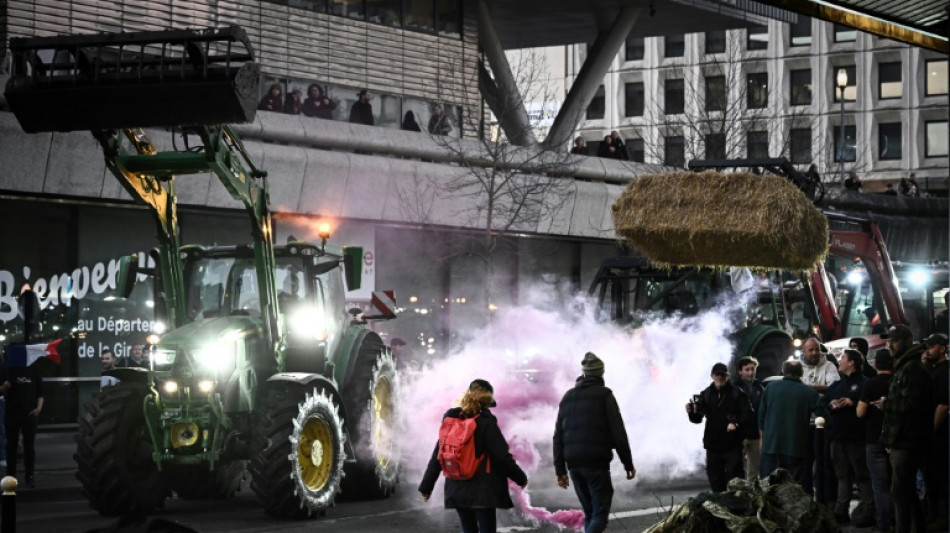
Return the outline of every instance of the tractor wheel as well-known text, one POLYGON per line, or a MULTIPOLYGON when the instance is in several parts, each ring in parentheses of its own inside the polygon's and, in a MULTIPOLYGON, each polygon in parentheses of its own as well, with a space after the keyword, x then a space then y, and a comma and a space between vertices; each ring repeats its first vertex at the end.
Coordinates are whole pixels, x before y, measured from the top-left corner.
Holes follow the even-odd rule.
POLYGON ((121 384, 105 388, 94 394, 92 402, 86 406, 78 421, 79 427, 76 437, 77 449, 74 458, 77 464, 77 477, 81 484, 83 493, 93 508, 103 515, 114 516, 134 513, 145 514, 162 505, 170 492, 151 456, 153 449, 144 418, 143 401, 148 391, 143 384, 121 384))
POLYGON ((397 374, 392 356, 383 346, 373 343, 365 343, 360 349, 353 376, 344 390, 343 396, 347 415, 346 424, 353 446, 357 461, 347 464, 346 475, 343 485, 343 494, 349 497, 356 496, 360 498, 385 498, 394 491, 399 476, 399 459, 395 435, 397 419, 396 406, 398 390, 397 374))
POLYGON ((792 352, 791 342, 787 338, 776 336, 764 338, 753 350, 753 355, 759 362, 757 369, 757 379, 762 380, 768 377, 781 375, 783 362, 788 359, 792 352))
POLYGON ((337 404, 331 394, 314 387, 308 395, 304 388, 290 383, 277 383, 266 392, 260 418, 256 422, 252 445, 255 451, 250 466, 252 477, 251 487, 263 505, 266 513, 277 518, 302 518, 324 515, 327 508, 333 505, 343 476, 343 465, 345 457, 343 425, 337 404))
POLYGON ((218 500, 231 498, 238 492, 245 477, 246 467, 246 461, 233 461, 219 466, 216 470, 211 471, 205 466, 199 466, 183 465, 174 467, 169 473, 169 482, 171 490, 180 498, 189 500, 208 499, 218 500))

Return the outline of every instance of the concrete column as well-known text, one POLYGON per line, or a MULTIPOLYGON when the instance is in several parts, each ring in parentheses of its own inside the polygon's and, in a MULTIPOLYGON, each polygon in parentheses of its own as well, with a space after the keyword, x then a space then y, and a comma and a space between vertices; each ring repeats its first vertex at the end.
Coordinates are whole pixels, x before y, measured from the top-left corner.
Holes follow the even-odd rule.
POLYGON ((479 85, 482 95, 497 118, 509 141, 515 146, 530 146, 538 144, 533 132, 519 89, 506 57, 503 46, 494 27, 486 0, 478 0, 477 5, 477 12, 479 32, 479 43, 492 69, 491 75, 483 65, 479 64, 479 85))
POLYGON ((547 149, 556 149, 567 143, 580 122, 590 102, 603 80, 620 48, 624 44, 640 13, 640 7, 628 6, 622 8, 608 31, 599 34, 576 78, 543 144, 547 149))

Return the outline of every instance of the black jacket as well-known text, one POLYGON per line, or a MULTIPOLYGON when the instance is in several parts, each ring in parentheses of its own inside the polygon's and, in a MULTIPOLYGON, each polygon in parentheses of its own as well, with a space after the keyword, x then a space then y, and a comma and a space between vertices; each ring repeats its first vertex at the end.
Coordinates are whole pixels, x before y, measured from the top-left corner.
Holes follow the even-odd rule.
POLYGON ((564 395, 559 406, 553 442, 554 465, 557 475, 566 475, 567 468, 586 467, 607 470, 613 457, 613 450, 617 451, 619 457, 626 471, 634 469, 629 443, 617 402, 610 389, 604 386, 603 377, 583 376, 578 378, 575 386, 564 395))
POLYGON ((826 392, 822 397, 822 405, 828 410, 830 421, 828 436, 831 441, 864 441, 866 437, 866 418, 857 418, 856 407, 861 398, 864 387, 868 380, 864 375, 857 371, 848 376, 842 375, 841 379, 831 384, 826 392), (849 398, 852 402, 852 406, 832 408, 830 404, 832 400, 839 400, 843 398, 849 398))
POLYGON ((929 449, 933 431, 932 379, 920 360, 920 356, 926 348, 923 344, 914 344, 897 358, 889 388, 883 408, 884 418, 880 443, 887 447, 908 450, 925 451, 929 449))
POLYGON ((702 408, 687 415, 690 421, 697 424, 706 418, 703 441, 705 449, 715 451, 724 451, 742 447, 743 440, 753 423, 753 417, 751 404, 747 394, 741 389, 736 387, 730 382, 726 382, 722 388, 717 390, 713 383, 700 393, 702 408), (727 430, 729 423, 736 423, 737 429, 731 432, 727 430))
POLYGON ((762 396, 764 393, 764 386, 761 381, 755 379, 750 383, 746 383, 740 379, 736 385, 739 389, 745 392, 749 398, 753 413, 752 422, 752 426, 748 430, 743 432, 746 439, 755 440, 760 438, 757 415, 762 396))
MULTIPOLYGON (((497 424, 497 420, 488 409, 484 409, 476 421, 475 440, 475 448, 476 456, 487 455, 474 477, 468 480, 445 479, 445 508, 512 508, 513 504, 508 491, 507 482, 509 478, 521 487, 527 484, 527 476, 517 464, 510 453, 508 445, 497 424)), ((441 471, 441 466, 438 460, 439 446, 437 442, 418 489, 420 493, 431 494, 441 471)), ((444 417, 460 418, 462 408, 453 408, 446 412, 444 417)))
POLYGON ((366 102, 359 100, 354 102, 351 108, 349 122, 354 123, 358 123, 373 126, 374 124, 374 119, 372 109, 372 105, 368 102, 366 102))

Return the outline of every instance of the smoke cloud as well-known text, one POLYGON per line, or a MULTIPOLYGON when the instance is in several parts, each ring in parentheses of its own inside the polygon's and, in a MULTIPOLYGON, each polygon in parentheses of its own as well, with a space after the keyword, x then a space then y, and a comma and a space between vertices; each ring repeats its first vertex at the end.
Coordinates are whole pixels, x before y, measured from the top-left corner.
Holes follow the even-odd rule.
MULTIPOLYGON (((552 464, 552 440, 559 401, 581 373, 580 362, 586 352, 593 351, 605 362, 605 381, 615 394, 623 416, 637 472, 637 481, 669 480, 700 472, 705 456, 702 446, 703 426, 689 423, 684 408, 690 397, 710 384, 710 367, 716 362, 728 363, 734 349, 726 336, 732 328, 730 318, 737 301, 693 316, 652 316, 637 328, 624 328, 598 320, 587 300, 576 300, 567 305, 536 294, 528 306, 497 310, 490 326, 466 336, 472 340, 455 353, 430 361, 422 374, 403 376, 399 403, 403 408, 402 446, 404 481, 415 488, 435 446, 442 414, 456 403, 473 378, 488 379, 493 385, 498 406, 492 409, 518 463, 527 473, 532 487, 553 487, 556 481, 552 464)), ((576 512, 561 515, 531 507, 527 494, 513 493, 524 516, 573 528, 577 523, 576 512)), ((636 490, 636 482, 615 487, 616 491, 636 490)), ((611 470, 623 470, 616 458, 611 470)))

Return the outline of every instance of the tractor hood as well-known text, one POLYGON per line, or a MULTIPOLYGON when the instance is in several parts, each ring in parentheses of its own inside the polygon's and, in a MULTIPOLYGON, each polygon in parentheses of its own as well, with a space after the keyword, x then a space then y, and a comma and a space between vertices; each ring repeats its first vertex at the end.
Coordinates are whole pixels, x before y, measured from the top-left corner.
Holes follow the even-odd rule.
POLYGON ((264 328, 263 320, 259 317, 241 316, 229 316, 199 320, 170 331, 163 335, 159 344, 160 347, 169 346, 195 346, 224 341, 231 341, 249 336, 263 334, 264 328))

